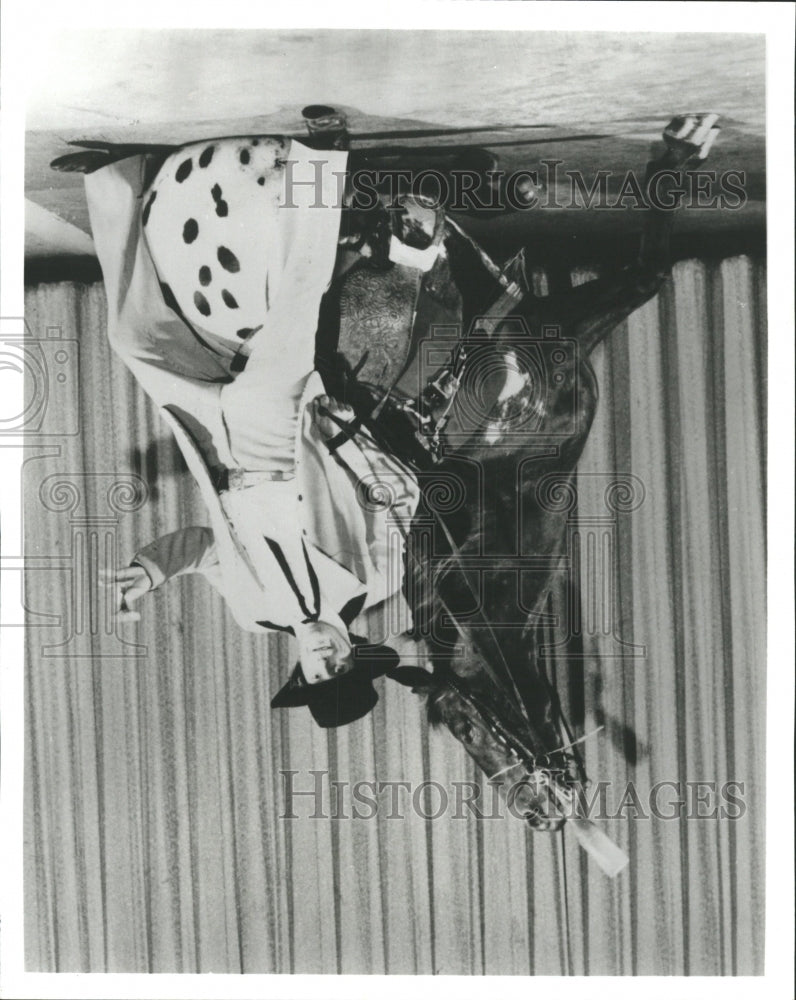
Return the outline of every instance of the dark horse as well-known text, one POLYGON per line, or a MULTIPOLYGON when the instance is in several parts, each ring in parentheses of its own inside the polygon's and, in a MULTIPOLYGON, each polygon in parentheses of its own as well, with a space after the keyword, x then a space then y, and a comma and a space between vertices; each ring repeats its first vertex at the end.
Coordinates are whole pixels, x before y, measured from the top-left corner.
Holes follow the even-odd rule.
MULTIPOLYGON (((488 776, 500 782, 518 812, 536 829, 553 830, 571 818, 582 842, 601 838, 578 814, 578 793, 586 778, 537 655, 538 634, 553 579, 564 554, 565 523, 571 506, 575 470, 597 409, 598 389, 589 354, 619 323, 655 295, 670 271, 669 241, 673 212, 649 201, 637 260, 614 277, 599 279, 557 295, 537 297, 529 292, 516 265, 499 271, 455 223, 445 220, 444 252, 424 279, 420 297, 404 271, 359 266, 343 277, 333 297, 339 324, 323 331, 318 361, 334 391, 352 405, 361 421, 394 452, 416 468, 424 494, 409 536, 406 594, 414 613, 417 637, 427 643, 435 669, 424 692, 431 720, 446 725, 488 776)), ((715 115, 676 118, 664 132, 665 152, 647 166, 646 191, 669 175, 673 183, 688 159, 705 155, 715 135, 715 115)), ((603 866, 613 873, 624 863, 620 853, 604 842, 603 866)))
MULTIPOLYGON (((408 533, 405 594, 414 614, 416 636, 428 649, 435 670, 421 688, 432 721, 446 725, 488 776, 497 782, 534 829, 555 830, 568 818, 608 872, 616 872, 627 859, 584 821, 578 794, 587 777, 538 657, 538 635, 554 578, 564 555, 565 527, 574 491, 574 472, 595 415, 598 393, 589 354, 620 322, 655 295, 670 271, 669 241, 673 212, 650 198, 638 259, 617 274, 545 298, 531 295, 517 259, 499 269, 455 222, 438 210, 429 238, 445 248, 427 274, 388 258, 391 223, 382 208, 370 215, 353 203, 344 216, 343 240, 360 250, 367 230, 371 254, 338 278, 322 306, 316 362, 330 392, 353 406, 360 424, 418 474, 423 499, 408 533)), ((664 132, 665 152, 647 165, 646 191, 665 178, 677 185, 679 170, 693 157, 703 158, 716 135, 716 116, 695 114, 674 119, 664 132)), ((484 150, 452 153, 438 150, 352 149, 348 171, 384 166, 427 168, 430 162, 447 171, 474 166, 484 180, 494 159, 484 150)), ((89 171, 136 151, 167 155, 173 147, 128 147, 82 142, 89 149, 55 160, 55 169, 89 171)), ((344 118, 323 105, 304 109, 311 139, 320 149, 348 143, 344 118)), ((411 221, 401 240, 420 250, 411 221)))

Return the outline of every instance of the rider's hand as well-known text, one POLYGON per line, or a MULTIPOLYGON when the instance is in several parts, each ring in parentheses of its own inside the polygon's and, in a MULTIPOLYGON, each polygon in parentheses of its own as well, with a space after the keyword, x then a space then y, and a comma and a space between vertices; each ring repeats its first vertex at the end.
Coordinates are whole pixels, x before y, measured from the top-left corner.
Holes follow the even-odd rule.
POLYGON ((109 588, 113 588, 114 600, 114 620, 118 622, 140 621, 141 617, 140 612, 131 610, 131 606, 152 589, 152 581, 147 572, 142 566, 133 565, 125 568, 118 569, 109 574, 105 573, 101 574, 101 582, 105 583, 109 588))
POLYGON ((322 395, 315 398, 311 404, 312 419, 324 439, 331 439, 343 429, 342 425, 353 420, 355 415, 351 407, 340 403, 330 396, 322 395))

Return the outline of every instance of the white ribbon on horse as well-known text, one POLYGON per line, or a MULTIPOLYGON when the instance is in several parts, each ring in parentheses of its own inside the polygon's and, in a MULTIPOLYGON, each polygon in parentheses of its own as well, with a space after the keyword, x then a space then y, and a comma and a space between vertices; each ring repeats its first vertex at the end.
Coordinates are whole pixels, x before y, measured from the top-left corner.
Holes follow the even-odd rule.
POLYGON ((393 235, 390 242, 389 259, 393 262, 417 269, 425 273, 431 270, 442 250, 442 243, 433 243, 424 250, 409 246, 393 235))
POLYGON ((629 864, 629 856, 619 847, 592 821, 577 817, 573 817, 567 821, 572 826, 573 832, 580 845, 593 859, 606 875, 613 878, 629 864))
POLYGON ((567 815, 567 824, 571 825, 574 835, 578 842, 607 876, 613 878, 629 864, 629 856, 604 833, 593 821, 575 814, 574 803, 571 793, 563 791, 552 783, 552 789, 567 815))

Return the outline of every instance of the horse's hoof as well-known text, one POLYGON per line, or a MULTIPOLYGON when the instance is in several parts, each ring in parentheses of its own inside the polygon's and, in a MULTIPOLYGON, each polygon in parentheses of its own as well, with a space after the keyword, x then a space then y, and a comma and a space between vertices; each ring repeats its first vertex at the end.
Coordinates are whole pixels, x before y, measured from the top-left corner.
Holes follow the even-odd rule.
POLYGON ((663 132, 663 138, 668 148, 685 161, 692 157, 704 161, 720 130, 716 125, 719 117, 717 113, 688 113, 674 118, 663 132))
POLYGON ((324 105, 308 105, 301 111, 309 136, 318 137, 325 147, 343 149, 347 142, 347 118, 345 114, 332 107, 324 105))

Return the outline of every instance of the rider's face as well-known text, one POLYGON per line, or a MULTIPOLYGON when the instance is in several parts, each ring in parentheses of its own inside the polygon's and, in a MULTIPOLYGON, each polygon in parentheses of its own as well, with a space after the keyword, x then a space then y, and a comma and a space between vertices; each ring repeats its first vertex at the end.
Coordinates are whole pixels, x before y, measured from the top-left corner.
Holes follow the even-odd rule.
POLYGON ((304 628, 299 639, 301 668, 307 682, 313 684, 329 680, 350 670, 353 665, 353 658, 350 643, 335 627, 323 622, 313 622, 304 628))

